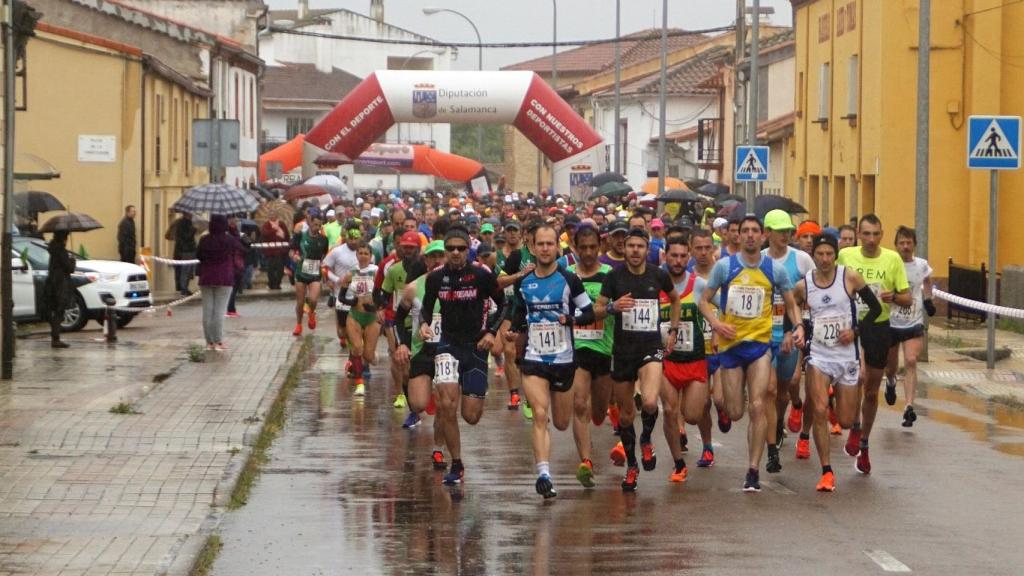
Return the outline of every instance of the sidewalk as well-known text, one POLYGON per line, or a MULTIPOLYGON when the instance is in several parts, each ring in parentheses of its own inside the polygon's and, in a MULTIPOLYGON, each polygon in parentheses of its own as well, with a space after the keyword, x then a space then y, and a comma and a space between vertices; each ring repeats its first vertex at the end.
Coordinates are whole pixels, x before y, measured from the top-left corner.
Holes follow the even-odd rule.
POLYGON ((944 320, 933 322, 929 330, 929 363, 919 363, 918 373, 921 381, 929 384, 950 387, 958 387, 986 399, 998 396, 1014 398, 1024 403, 1024 335, 1005 330, 996 330, 996 348, 1008 348, 1011 353, 1009 358, 997 362, 994 370, 988 371, 985 361, 980 361, 956 352, 957 349, 972 348, 985 349, 987 334, 984 324, 963 328, 947 328, 944 320))
POLYGON ((201 341, 200 308, 191 303, 178 308, 173 316, 146 316, 119 333, 120 341, 115 347, 92 341, 100 334, 95 329, 70 335, 71 349, 52 352, 47 339, 19 340, 14 381, 0 383, 0 574, 186 574, 209 529, 217 524, 251 444, 262 426, 262 417, 295 357, 300 343, 288 333, 290 305, 284 301, 246 302, 243 321, 227 320, 227 353, 208 352, 204 363, 188 361, 187 344, 201 341), (123 401, 139 414, 113 414, 110 409, 123 401))

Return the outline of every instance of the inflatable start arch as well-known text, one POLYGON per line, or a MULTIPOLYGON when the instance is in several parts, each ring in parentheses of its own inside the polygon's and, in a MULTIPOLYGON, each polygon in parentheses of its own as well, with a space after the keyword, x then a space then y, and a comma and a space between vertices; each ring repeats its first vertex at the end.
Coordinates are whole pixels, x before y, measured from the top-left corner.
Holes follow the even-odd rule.
POLYGON ((512 124, 554 163, 555 187, 557 192, 567 196, 571 186, 587 183, 591 174, 604 170, 598 162, 603 160, 602 138, 545 82, 533 71, 377 71, 361 82, 319 123, 306 135, 303 147, 303 166, 312 172, 313 161, 324 152, 339 152, 355 159, 396 122, 473 123, 512 124))

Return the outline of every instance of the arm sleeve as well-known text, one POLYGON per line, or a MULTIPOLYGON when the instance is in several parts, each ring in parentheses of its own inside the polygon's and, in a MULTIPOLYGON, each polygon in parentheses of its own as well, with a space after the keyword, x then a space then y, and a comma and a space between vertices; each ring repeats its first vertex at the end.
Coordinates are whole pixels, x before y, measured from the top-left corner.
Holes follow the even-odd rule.
POLYGON ((411 311, 410 307, 403 303, 400 303, 396 312, 394 325, 395 333, 401 344, 408 346, 411 346, 411 330, 406 325, 405 321, 408 317, 411 311))
POLYGON ((503 320, 504 307, 507 305, 505 297, 504 290, 498 286, 496 274, 479 268, 479 273, 484 274, 484 285, 486 288, 485 293, 489 293, 491 298, 495 303, 497 307, 495 314, 495 320, 487 329, 492 335, 496 335, 503 320))
POLYGON ((522 299, 521 288, 522 279, 514 284, 514 296, 508 306, 509 310, 508 317, 511 323, 511 330, 517 332, 521 332, 527 327, 527 320, 526 316, 527 312, 526 302, 522 299))
POLYGON ((426 278, 420 321, 429 325, 432 320, 434 307, 438 297, 438 288, 440 275, 430 274, 426 278))
POLYGON ((581 280, 576 276, 563 270, 563 274, 569 283, 570 291, 573 301, 574 308, 580 312, 579 316, 570 316, 567 320, 567 324, 576 323, 583 325, 591 324, 596 321, 593 304, 589 296, 586 292, 581 280))
POLYGON ((870 288, 871 287, 866 285, 861 289, 857 293, 865 304, 867 304, 869 308, 867 313, 861 321, 861 323, 868 325, 874 323, 882 311, 881 305, 874 293, 870 288))
POLYGON ((507 275, 513 275, 519 272, 521 268, 522 256, 521 250, 514 250, 505 261, 503 268, 507 275))

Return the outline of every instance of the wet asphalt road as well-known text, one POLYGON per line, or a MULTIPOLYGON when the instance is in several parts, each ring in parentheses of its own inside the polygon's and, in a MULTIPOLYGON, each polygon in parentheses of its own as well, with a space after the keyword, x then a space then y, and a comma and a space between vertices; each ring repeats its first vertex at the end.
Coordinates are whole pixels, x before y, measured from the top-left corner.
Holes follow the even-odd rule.
POLYGON ((794 460, 795 434, 788 438, 782 451, 783 472, 770 476, 762 470, 762 494, 741 493, 746 457, 746 420, 736 423, 729 435, 715 434, 717 465, 709 469, 696 468, 698 432, 691 428, 690 475, 686 484, 668 483, 670 457, 659 423, 654 440, 661 461, 655 472, 642 472, 637 494, 623 494, 619 486, 623 469, 613 467, 605 455, 615 442, 609 423, 593 433, 597 489, 585 490, 573 478, 577 459, 570 431, 553 433, 552 471, 560 496, 546 503, 536 494, 528 424, 519 413, 506 411, 505 383, 493 378, 484 418, 476 428, 462 423, 466 484, 457 490, 444 487, 429 461, 432 444, 430 417, 412 431, 400 428, 406 411, 393 409, 383 341, 365 399, 355 399, 340 375, 345 358, 322 329, 307 374, 290 399, 287 424, 246 507, 227 515, 220 531, 225 546, 212 572, 219 576, 277 574, 617 574, 632 573, 741 574, 877 574, 908 569, 919 574, 1024 574, 1024 414, 946 388, 934 387, 920 392, 917 423, 911 430, 900 428, 902 398, 894 408, 882 405, 872 442, 873 474, 857 475, 837 436, 832 441, 838 492, 824 495, 813 491, 820 472, 816 455, 805 461, 794 460))

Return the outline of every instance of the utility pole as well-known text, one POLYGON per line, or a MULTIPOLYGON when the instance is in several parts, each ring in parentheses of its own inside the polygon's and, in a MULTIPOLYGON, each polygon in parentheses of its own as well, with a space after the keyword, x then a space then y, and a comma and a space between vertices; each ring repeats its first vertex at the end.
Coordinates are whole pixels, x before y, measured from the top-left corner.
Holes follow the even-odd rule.
POLYGON ((11 255, 12 249, 14 165, 15 131, 15 71, 16 61, 14 37, 14 0, 5 0, 3 11, 3 32, 4 54, 3 74, 4 94, 4 155, 3 226, 0 250, 5 255, 0 261, 0 285, 3 289, 2 300, 2 333, 0 359, 0 379, 9 380, 13 378, 14 338, 11 255))
POLYGON ((917 94, 916 172, 915 203, 915 225, 917 237, 917 254, 921 257, 927 259, 929 246, 929 169, 930 89, 930 54, 931 0, 920 0, 917 94))
MULTIPOLYGON (((553 10, 553 33, 552 56, 552 88, 557 92, 558 75, 557 62, 557 0, 552 0, 553 10)), ((550 177, 550 188, 549 192, 553 195, 555 194, 555 174, 554 163, 552 161, 550 177)), ((541 191, 538 188, 538 193, 541 191)))
POLYGON ((662 0, 662 26, 660 43, 661 47, 661 73, 659 93, 659 142, 658 149, 659 157, 658 180, 658 195, 662 194, 665 189, 665 181, 667 164, 666 151, 666 125, 667 107, 666 103, 667 75, 667 50, 668 0, 662 0))
POLYGON ((621 64, 620 27, 620 0, 616 0, 615 33, 615 74, 614 95, 613 164, 612 171, 621 174, 623 169, 620 165, 620 145, 621 141, 620 130, 620 98, 621 64))
MULTIPOLYGON (((749 61, 750 67, 748 90, 748 109, 747 144, 752 145, 757 145, 758 101, 759 55, 759 34, 760 0, 753 0, 752 7, 751 52, 749 61)), ((746 205, 749 212, 754 210, 754 200, 757 183, 748 183, 746 191, 746 205)))

